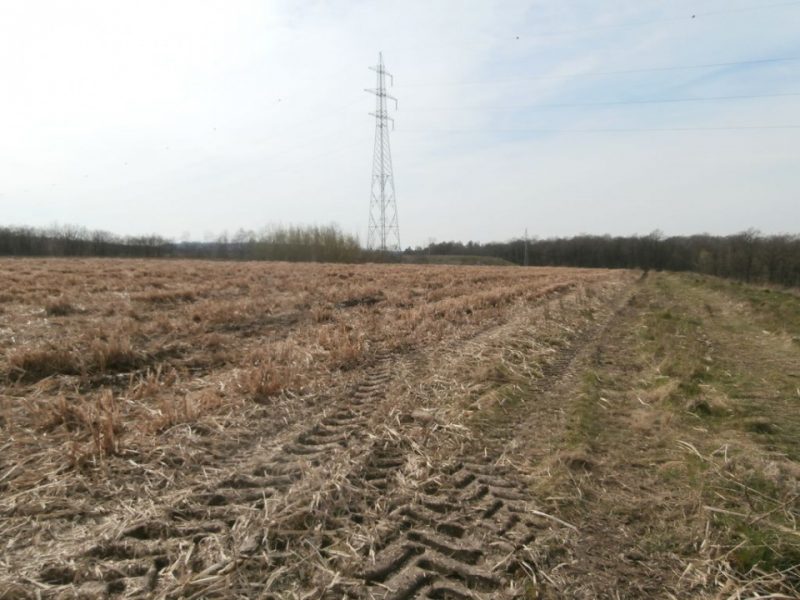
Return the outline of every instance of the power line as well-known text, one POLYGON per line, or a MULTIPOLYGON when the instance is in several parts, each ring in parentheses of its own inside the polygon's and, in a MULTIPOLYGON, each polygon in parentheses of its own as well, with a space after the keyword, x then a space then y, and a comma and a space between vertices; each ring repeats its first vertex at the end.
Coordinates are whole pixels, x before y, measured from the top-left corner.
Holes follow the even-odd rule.
POLYGON ((566 108, 621 105, 645 104, 681 103, 750 99, 795 97, 800 96, 800 93, 757 94, 701 97, 674 98, 668 99, 653 99, 631 100, 572 103, 555 103, 493 107, 489 106, 459 107, 436 107, 406 108, 404 112, 445 111, 500 110, 528 110, 558 108, 566 108))
POLYGON ((771 64, 775 63, 800 61, 800 57, 783 57, 779 58, 772 58, 741 61, 735 61, 689 65, 637 68, 579 73, 568 75, 558 75, 496 79, 490 79, 478 81, 424 82, 401 85, 397 87, 457 86, 462 85, 490 85, 500 83, 509 83, 525 81, 555 80, 637 73, 654 72, 730 67, 739 66, 771 64))
POLYGON ((722 14, 736 13, 757 11, 775 8, 780 8, 800 5, 800 0, 792 0, 765 5, 734 8, 719 10, 709 11, 701 13, 696 13, 691 17, 700 16, 714 16, 722 14))
POLYGON ((669 17, 654 19, 632 23, 601 25, 558 31, 536 33, 533 37, 550 37, 577 34, 586 32, 619 29, 631 29, 654 24, 663 23, 687 22, 695 20, 699 17, 711 17, 744 12, 752 12, 780 8, 794 7, 800 5, 800 0, 792 0, 770 4, 747 7, 734 8, 692 13, 688 12, 681 16, 669 17))
POLYGON ((800 129, 800 125, 793 125, 761 125, 690 127, 648 128, 597 128, 575 129, 539 128, 531 129, 526 128, 504 129, 468 129, 400 130, 399 133, 423 133, 427 134, 438 133, 564 133, 568 134, 573 133, 581 134, 588 133, 622 133, 645 132, 677 132, 700 131, 730 131, 753 130, 791 130, 800 129))

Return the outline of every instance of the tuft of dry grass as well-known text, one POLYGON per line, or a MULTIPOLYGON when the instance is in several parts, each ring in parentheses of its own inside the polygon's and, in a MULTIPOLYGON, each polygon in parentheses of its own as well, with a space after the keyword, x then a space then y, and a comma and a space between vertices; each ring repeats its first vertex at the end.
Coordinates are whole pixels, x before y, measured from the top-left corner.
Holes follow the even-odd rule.
POLYGON ((344 324, 340 324, 320 328, 317 339, 318 344, 327 352, 332 366, 345 370, 354 368, 364 356, 365 346, 363 334, 359 334, 355 329, 344 324))
POLYGON ((254 365, 239 376, 239 385, 244 390, 247 397, 257 403, 266 403, 282 392, 300 385, 303 365, 303 355, 297 347, 287 342, 275 344, 256 350, 248 357, 247 362, 254 365))
POLYGON ((65 395, 59 395, 56 400, 40 404, 39 408, 40 412, 36 425, 38 430, 45 432, 51 432, 57 428, 62 427, 71 432, 91 430, 92 416, 85 408, 83 402, 72 399, 68 400, 65 395))
POLYGON ((110 370, 117 371, 122 371, 134 368, 141 362, 139 357, 133 346, 130 338, 122 335, 116 335, 105 341, 100 340, 96 340, 90 345, 91 364, 94 370, 101 372, 105 372, 110 370))
POLYGON ((324 323, 332 321, 334 317, 334 312, 330 307, 322 305, 324 306, 316 306, 311 309, 312 320, 316 323, 324 323))
POLYGON ((32 418, 31 423, 38 432, 52 435, 61 430, 70 433, 74 442, 89 442, 82 451, 73 451, 73 464, 83 462, 88 456, 101 457, 114 456, 120 452, 120 435, 125 429, 122 422, 118 402, 111 389, 102 389, 93 399, 60 395, 53 401, 35 403, 31 410, 32 418))
POLYGON ((156 305, 184 303, 189 303, 194 302, 197 298, 196 294, 193 290, 181 289, 183 290, 157 291, 144 292, 133 297, 133 299, 146 303, 156 305))
POLYGON ((220 407, 223 403, 222 398, 211 390, 205 390, 193 395, 189 394, 177 395, 173 393, 158 395, 158 408, 152 415, 146 428, 148 431, 163 432, 177 425, 195 422, 204 415, 211 413, 220 407))
POLYGON ((69 349, 53 347, 45 347, 43 348, 26 348, 14 351, 7 357, 7 372, 12 379, 24 381, 36 381, 53 375, 62 374, 70 375, 79 374, 82 370, 83 364, 80 358, 69 349))
POLYGON ((96 453, 102 456, 116 455, 120 450, 118 435, 122 430, 117 403, 112 391, 107 389, 96 397, 95 412, 95 417, 93 421, 92 436, 96 453))
POLYGON ((291 385, 291 380, 284 371, 271 362, 269 363, 260 365, 249 370, 243 379, 242 385, 248 396, 254 401, 258 403, 265 403, 291 385))
POLYGON ((66 316, 76 312, 77 308, 66 298, 62 296, 48 300, 45 306, 45 313, 49 316, 66 316))

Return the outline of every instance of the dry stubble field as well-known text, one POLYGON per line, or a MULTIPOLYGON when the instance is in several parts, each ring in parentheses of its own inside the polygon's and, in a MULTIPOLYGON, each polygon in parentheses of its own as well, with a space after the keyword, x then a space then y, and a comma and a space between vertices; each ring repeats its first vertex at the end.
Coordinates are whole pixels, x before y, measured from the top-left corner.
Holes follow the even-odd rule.
POLYGON ((785 305, 756 304, 742 289, 688 277, 599 270, 433 266, 325 265, 100 259, 94 260, 0 260, 0 333, 2 392, 0 411, 0 598, 493 598, 756 597, 792 597, 797 588, 797 412, 792 397, 798 350, 791 294, 785 305), (754 390, 770 402, 769 417, 762 415, 754 390), (770 327, 776 344, 752 336, 770 327), (750 368, 751 360, 770 367, 769 375, 750 368))

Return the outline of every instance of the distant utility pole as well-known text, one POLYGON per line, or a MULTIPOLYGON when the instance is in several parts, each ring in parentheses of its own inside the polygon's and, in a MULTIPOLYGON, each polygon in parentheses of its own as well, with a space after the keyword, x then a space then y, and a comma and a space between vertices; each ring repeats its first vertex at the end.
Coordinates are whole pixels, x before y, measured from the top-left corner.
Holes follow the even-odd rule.
POLYGON ((369 68, 377 73, 377 88, 364 90, 376 95, 376 112, 369 114, 376 118, 376 122, 371 189, 369 223, 367 247, 371 249, 396 252, 400 252, 400 241, 388 125, 389 120, 394 126, 394 120, 388 115, 387 98, 393 100, 397 110, 397 99, 386 93, 386 77, 388 76, 393 86, 393 76, 385 70, 381 53, 379 53, 378 65, 369 68))

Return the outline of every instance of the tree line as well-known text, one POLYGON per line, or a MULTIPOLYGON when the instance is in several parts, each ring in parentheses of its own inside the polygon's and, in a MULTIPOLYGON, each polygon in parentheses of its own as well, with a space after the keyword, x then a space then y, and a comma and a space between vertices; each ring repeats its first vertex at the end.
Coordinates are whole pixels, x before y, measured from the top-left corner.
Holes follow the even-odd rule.
POLYGON ((159 257, 166 256, 170 244, 168 240, 157 235, 143 236, 119 236, 109 232, 97 230, 89 230, 85 228, 71 225, 46 228, 0 226, 0 255, 11 256, 64 256, 159 257))
POLYGON ((752 229, 738 234, 725 236, 700 235, 664 237, 659 231, 646 236, 619 237, 584 235, 567 238, 535 239, 531 240, 517 239, 501 243, 451 242, 432 243, 423 248, 408 249, 405 253, 416 254, 493 256, 521 265, 526 264, 526 245, 527 249, 527 264, 534 266, 562 266, 612 268, 632 268, 650 270, 691 271, 755 283, 770 283, 786 286, 800 287, 800 235, 762 235, 752 229))
POLYGON ((214 241, 187 243, 180 244, 176 251, 183 256, 235 260, 264 260, 318 262, 361 262, 367 260, 372 254, 362 249, 357 237, 343 232, 335 225, 325 226, 276 226, 268 227, 258 232, 241 230, 230 236, 225 232, 214 241))
POLYGON ((160 236, 120 236, 107 232, 66 225, 44 229, 27 227, 0 227, 0 255, 10 256, 103 257, 186 258, 339 262, 358 262, 374 258, 372 254, 362 250, 356 237, 342 232, 336 225, 271 227, 258 232, 241 230, 230 236, 225 233, 212 240, 200 242, 174 242, 160 236))
MULTIPOLYGON (((723 236, 702 235, 665 237, 658 232, 645 236, 622 237, 583 235, 574 237, 526 240, 516 239, 505 242, 434 242, 425 247, 408 248, 402 253, 406 260, 424 256, 479 256, 500 258, 520 265, 610 268, 631 268, 649 270, 691 271, 755 283, 762 282, 800 288, 800 235, 766 235, 750 230, 735 235, 723 236)), ((240 230, 232 235, 224 234, 204 242, 175 242, 159 236, 124 236, 67 225, 44 229, 27 227, 0 227, 0 256, 69 256, 187 258, 337 262, 397 262, 401 256, 365 250, 360 245, 357 237, 343 232, 335 225, 317 226, 277 226, 256 231, 240 230)))

